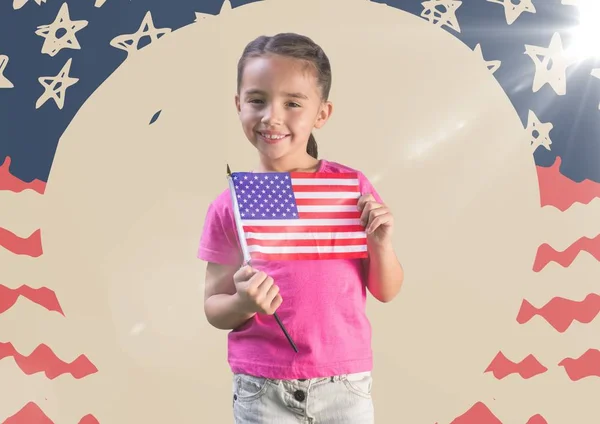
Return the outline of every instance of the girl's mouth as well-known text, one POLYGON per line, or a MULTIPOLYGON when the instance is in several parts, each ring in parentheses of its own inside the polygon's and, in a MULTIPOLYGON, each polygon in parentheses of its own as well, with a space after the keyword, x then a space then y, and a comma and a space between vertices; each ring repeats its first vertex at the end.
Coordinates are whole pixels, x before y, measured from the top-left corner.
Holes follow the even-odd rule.
POLYGON ((287 134, 272 134, 260 132, 257 132, 257 133, 261 139, 265 142, 269 144, 275 144, 285 139, 290 136, 287 134))

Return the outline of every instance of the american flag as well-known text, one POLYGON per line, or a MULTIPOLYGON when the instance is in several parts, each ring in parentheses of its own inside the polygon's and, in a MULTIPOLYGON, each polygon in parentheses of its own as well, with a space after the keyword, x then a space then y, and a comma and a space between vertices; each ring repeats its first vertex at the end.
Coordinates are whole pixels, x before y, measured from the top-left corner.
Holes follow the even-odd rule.
POLYGON ((366 233, 360 221, 360 212, 357 206, 361 195, 357 173, 325 173, 277 172, 257 173, 240 172, 232 174, 236 204, 251 259, 274 260, 309 260, 362 258, 367 257, 366 233))

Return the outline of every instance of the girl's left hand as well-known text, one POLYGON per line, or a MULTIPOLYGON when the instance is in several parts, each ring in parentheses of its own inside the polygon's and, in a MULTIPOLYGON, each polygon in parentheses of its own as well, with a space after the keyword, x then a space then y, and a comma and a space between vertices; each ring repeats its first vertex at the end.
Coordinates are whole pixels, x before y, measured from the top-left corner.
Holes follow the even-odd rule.
POLYGON ((368 240, 382 246, 391 243, 394 222, 392 214, 388 207, 383 204, 377 202, 372 194, 365 194, 359 198, 358 204, 358 208, 361 213, 361 222, 365 228, 368 240))

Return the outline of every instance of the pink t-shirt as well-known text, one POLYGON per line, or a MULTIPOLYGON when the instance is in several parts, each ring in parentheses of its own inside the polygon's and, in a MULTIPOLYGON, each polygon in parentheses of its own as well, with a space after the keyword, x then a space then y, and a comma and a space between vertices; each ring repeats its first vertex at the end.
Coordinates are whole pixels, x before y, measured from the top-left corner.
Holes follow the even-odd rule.
MULTIPOLYGON (((276 379, 305 379, 368 371, 372 370, 371 326, 366 314, 366 276, 361 259, 269 261, 252 259, 252 267, 263 271, 274 279, 284 300, 277 313, 298 348, 298 354, 293 350, 273 316, 258 314, 228 335, 228 361, 232 372, 276 379)), ((243 260, 235 223, 229 189, 226 189, 209 205, 197 257, 208 262, 241 266, 243 260)), ((367 179, 361 172, 337 163, 321 160, 318 172, 357 172, 362 195, 370 192, 381 203, 381 198, 367 179)))

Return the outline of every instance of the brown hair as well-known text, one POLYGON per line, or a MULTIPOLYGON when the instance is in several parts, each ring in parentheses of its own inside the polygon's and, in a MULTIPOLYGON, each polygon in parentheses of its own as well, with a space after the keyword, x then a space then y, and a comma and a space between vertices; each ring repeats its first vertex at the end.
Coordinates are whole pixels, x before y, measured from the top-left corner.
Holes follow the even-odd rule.
MULTIPOLYGON (((315 43, 309 38, 305 36, 293 33, 281 33, 270 37, 268 36, 261 36, 250 42, 245 48, 238 63, 237 84, 237 89, 239 94, 244 68, 248 59, 263 56, 269 54, 274 54, 293 58, 305 61, 312 65, 316 71, 318 84, 321 90, 321 99, 327 102, 331 86, 332 78, 330 63, 328 58, 320 46, 315 43)), ((311 132, 307 146, 307 153, 316 159, 318 158, 318 150, 316 140, 311 132)))

